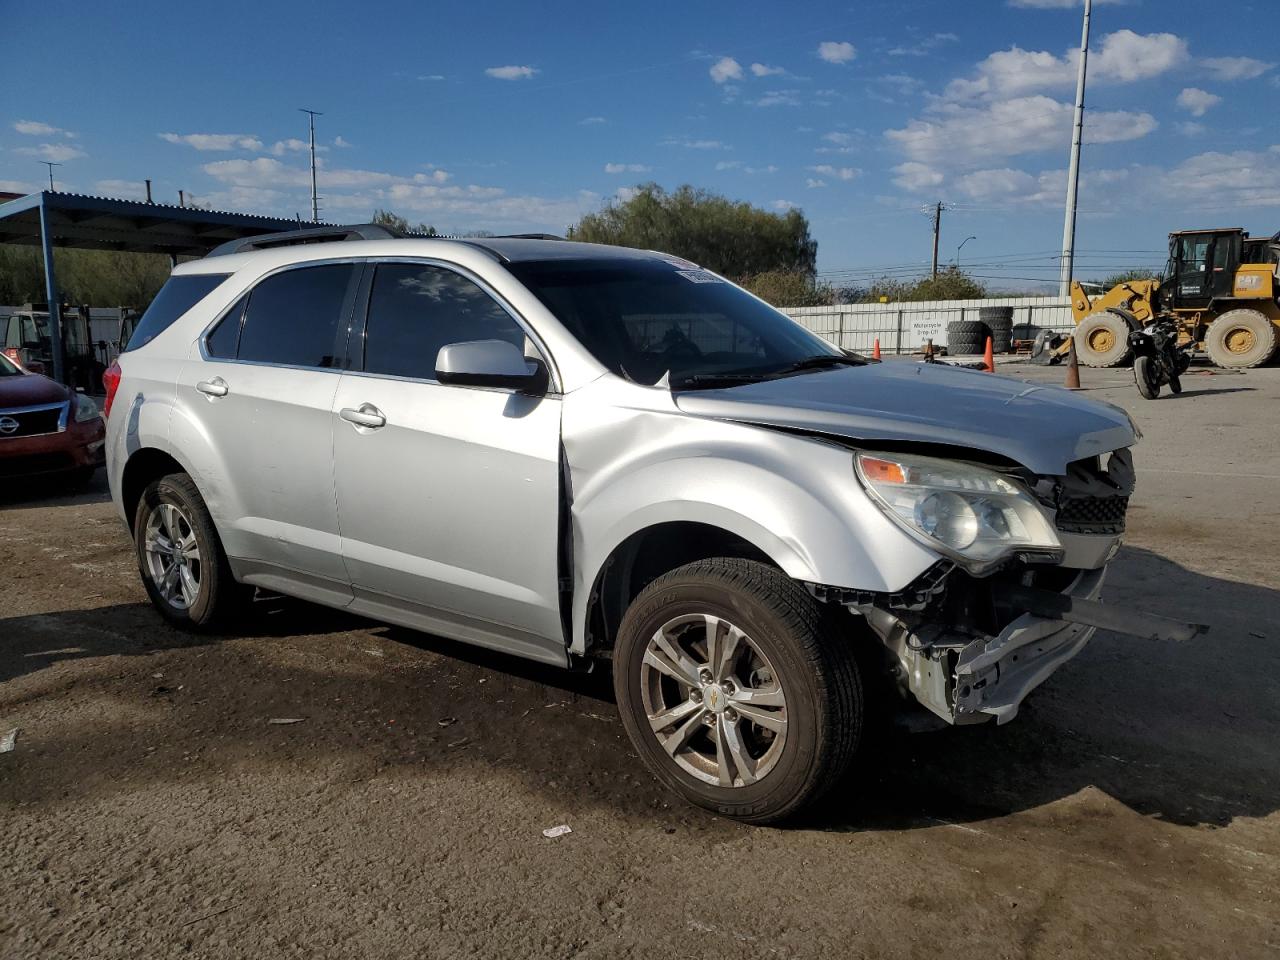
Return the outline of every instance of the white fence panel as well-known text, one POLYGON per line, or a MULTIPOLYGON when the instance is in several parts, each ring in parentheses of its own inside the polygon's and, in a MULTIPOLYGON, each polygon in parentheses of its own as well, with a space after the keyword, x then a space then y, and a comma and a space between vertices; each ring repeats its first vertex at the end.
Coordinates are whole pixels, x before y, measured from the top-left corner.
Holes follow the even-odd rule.
POLYGON ((842 305, 826 307, 784 307, 782 311, 809 329, 839 346, 868 354, 878 338, 883 353, 910 353, 920 350, 930 337, 936 347, 947 346, 947 325, 954 321, 978 321, 980 307, 1013 307, 1014 338, 1031 339, 1042 329, 1063 332, 1071 330, 1073 325, 1069 298, 1049 297, 1026 297, 947 301, 903 302, 842 305))

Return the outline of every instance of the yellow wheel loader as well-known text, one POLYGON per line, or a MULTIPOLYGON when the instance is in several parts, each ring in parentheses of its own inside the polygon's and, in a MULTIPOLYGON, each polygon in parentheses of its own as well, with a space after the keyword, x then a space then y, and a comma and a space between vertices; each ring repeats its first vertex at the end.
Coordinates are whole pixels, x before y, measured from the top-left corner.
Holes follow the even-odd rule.
MULTIPOLYGON (((1180 345, 1191 342, 1218 366, 1233 368, 1257 367, 1271 359, 1280 340, 1280 233, 1268 238, 1252 238, 1240 228, 1184 231, 1169 235, 1169 260, 1163 277, 1122 283, 1093 300, 1077 281, 1072 284, 1073 338, 1080 363, 1096 367, 1118 366, 1130 360, 1129 333, 1146 325, 1156 316, 1168 316, 1178 324, 1180 345)), ((1056 352, 1065 352, 1066 343, 1056 352)))

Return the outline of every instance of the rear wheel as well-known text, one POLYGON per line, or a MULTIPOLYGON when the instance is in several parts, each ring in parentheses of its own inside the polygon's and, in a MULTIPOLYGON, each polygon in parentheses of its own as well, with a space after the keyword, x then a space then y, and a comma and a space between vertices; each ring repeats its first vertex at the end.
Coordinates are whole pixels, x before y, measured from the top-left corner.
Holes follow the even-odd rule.
POLYGON ((1266 316, 1257 310, 1243 308, 1228 311, 1211 322, 1203 342, 1210 359, 1218 366, 1226 368, 1250 368, 1259 366, 1267 362, 1275 352, 1277 344, 1277 327, 1266 316))
POLYGON ((688 564, 654 581, 633 601, 621 624, 613 662, 615 691, 625 728, 645 764, 666 785, 692 803, 733 818, 756 823, 775 822, 795 814, 821 797, 848 767, 860 738, 863 703, 861 681, 849 638, 826 626, 817 602, 804 589, 776 569, 759 562, 722 558, 688 564))
POLYGON ((149 483, 141 496, 134 519, 135 548, 143 583, 153 604, 172 624, 189 629, 211 628, 225 622, 242 610, 253 590, 236 582, 204 501, 190 476, 176 472, 149 483))
POLYGON ((1131 352, 1128 342, 1129 324, 1121 317, 1106 310, 1086 317, 1075 327, 1074 338, 1079 362, 1091 367, 1112 367, 1120 365, 1130 358, 1131 352))

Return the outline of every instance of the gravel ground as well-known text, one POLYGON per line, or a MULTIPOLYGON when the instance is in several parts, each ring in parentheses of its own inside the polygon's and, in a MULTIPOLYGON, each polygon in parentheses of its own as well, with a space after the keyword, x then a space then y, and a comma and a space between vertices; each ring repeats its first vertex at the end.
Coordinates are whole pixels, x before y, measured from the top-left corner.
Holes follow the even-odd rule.
MULTIPOLYGON (((1183 397, 1141 401, 1127 371, 1082 371, 1089 394, 1127 406, 1144 430, 1128 543, 1112 567, 1106 600, 1212 624, 1208 636, 1182 646, 1102 634, 1030 700, 1014 724, 894 738, 811 820, 787 829, 748 828, 690 810, 661 790, 630 751, 603 678, 560 673, 292 601, 266 602, 238 634, 201 639, 169 630, 145 603, 127 541, 100 481, 85 495, 9 490, 0 501, 0 733, 20 727, 14 751, 0 755, 0 955, 7 957, 590 957, 1259 957, 1280 955, 1280 552, 1275 503, 1280 471, 1280 369, 1237 374, 1190 374, 1183 397), (563 822, 574 832, 547 840, 540 831, 563 822)), ((1011 375, 1059 383, 1062 370, 1004 366, 1011 375)))

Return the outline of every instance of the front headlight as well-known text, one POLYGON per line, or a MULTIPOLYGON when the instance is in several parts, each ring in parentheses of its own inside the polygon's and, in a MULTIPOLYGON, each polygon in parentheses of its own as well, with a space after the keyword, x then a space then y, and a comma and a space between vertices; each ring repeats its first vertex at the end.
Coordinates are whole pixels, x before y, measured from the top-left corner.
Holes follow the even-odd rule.
POLYGON ((1063 550, 1048 515, 1025 488, 996 472, 976 466, 925 457, 859 452, 854 457, 856 473, 869 493, 893 520, 973 573, 981 573, 1016 553, 1033 553, 1060 560, 1063 550))
POLYGON ((75 420, 78 422, 87 422, 99 417, 99 411, 95 403, 88 397, 82 394, 76 394, 75 399, 75 420))

